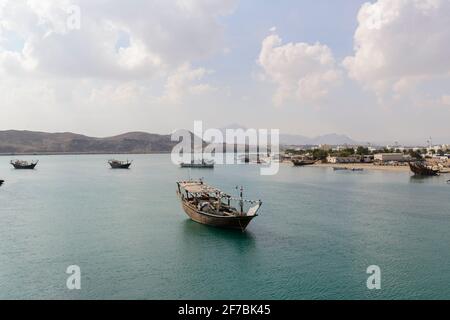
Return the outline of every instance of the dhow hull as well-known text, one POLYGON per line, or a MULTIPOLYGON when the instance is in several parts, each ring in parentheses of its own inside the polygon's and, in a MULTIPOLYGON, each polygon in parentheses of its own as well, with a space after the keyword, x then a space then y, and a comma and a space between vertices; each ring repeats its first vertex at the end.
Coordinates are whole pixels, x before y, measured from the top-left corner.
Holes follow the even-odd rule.
POLYGON ((13 166, 15 169, 22 170, 31 170, 35 169, 35 168, 37 164, 33 164, 25 166, 22 166, 13 164, 13 166))
POLYGON ((239 230, 244 231, 255 216, 216 216, 207 214, 199 211, 183 201, 182 200, 182 205, 183 209, 188 216, 194 221, 198 223, 210 226, 221 228, 225 228, 239 230))

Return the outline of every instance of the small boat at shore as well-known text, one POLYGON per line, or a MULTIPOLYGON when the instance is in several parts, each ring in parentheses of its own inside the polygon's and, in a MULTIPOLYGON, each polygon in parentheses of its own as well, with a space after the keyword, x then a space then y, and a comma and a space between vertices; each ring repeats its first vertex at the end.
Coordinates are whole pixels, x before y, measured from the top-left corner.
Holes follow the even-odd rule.
POLYGON ((113 160, 109 160, 108 162, 112 169, 129 169, 132 163, 132 161, 122 161, 111 159, 113 160))
POLYGON ((417 161, 419 162, 410 162, 409 165, 410 169, 415 175, 422 176, 437 176, 440 174, 440 170, 432 168, 433 167, 428 166, 423 162, 421 161, 417 161))
POLYGON ((14 160, 9 163, 16 169, 26 169, 31 170, 35 169, 35 168, 39 161, 31 162, 19 160, 14 160))
POLYGON ((333 167, 333 170, 336 171, 346 171, 359 172, 363 172, 364 170, 364 168, 356 168, 340 167, 333 167))
POLYGON ((208 162, 204 160, 203 160, 200 162, 191 161, 190 163, 181 163, 180 166, 182 168, 186 168, 205 169, 213 169, 214 167, 214 162, 208 162))
POLYGON ((255 201, 243 199, 243 190, 241 186, 240 191, 240 197, 236 199, 216 188, 205 184, 202 180, 192 181, 183 181, 177 182, 177 194, 181 201, 182 207, 185 212, 193 221, 210 226, 233 229, 244 231, 248 225, 256 216, 262 204, 261 200, 255 201), (232 206, 231 202, 236 202, 238 208, 232 206), (244 205, 251 206, 246 210, 244 205))
POLYGON ((296 166, 306 166, 313 165, 317 162, 314 160, 305 160, 295 159, 293 160, 292 161, 293 165, 296 166))
POLYGON ((345 171, 350 169, 346 167, 345 167, 333 167, 333 170, 336 171, 345 171))

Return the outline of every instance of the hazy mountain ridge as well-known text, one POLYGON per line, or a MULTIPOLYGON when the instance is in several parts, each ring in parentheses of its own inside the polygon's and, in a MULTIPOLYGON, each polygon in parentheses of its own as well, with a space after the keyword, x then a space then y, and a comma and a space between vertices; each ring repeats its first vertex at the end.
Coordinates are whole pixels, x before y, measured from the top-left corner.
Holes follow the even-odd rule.
MULTIPOLYGON (((280 133, 280 144, 285 145, 318 145, 322 144, 337 145, 356 145, 361 144, 346 135, 333 133, 322 135, 314 137, 308 137, 303 135, 293 134, 286 134, 280 133)), ((219 130, 225 135, 226 130, 229 129, 233 130, 240 129, 247 130, 246 127, 239 124, 234 123, 220 129, 219 130)), ((227 142, 230 143, 230 141, 227 142)))
POLYGON ((323 144, 334 145, 356 145, 360 144, 360 143, 345 135, 338 134, 332 133, 311 138, 306 136, 298 135, 280 134, 280 143, 286 145, 319 145, 323 144))
MULTIPOLYGON (((171 141, 171 135, 166 135, 154 134, 143 132, 130 132, 110 137, 100 138, 67 132, 57 133, 52 133, 29 131, 9 130, 7 131, 0 131, 0 154, 35 154, 92 153, 169 153, 178 142, 171 141)), ((311 138, 303 135, 285 134, 280 134, 280 145, 318 145, 322 144, 335 145, 358 145, 367 143, 360 143, 345 135, 333 134, 327 134, 311 138)), ((232 129, 242 128, 246 131, 245 127, 234 125, 232 129)), ((226 129, 220 129, 224 132, 226 129)))
POLYGON ((28 131, 7 130, 9 131, 0 131, 0 153, 6 154, 45 153, 143 153, 170 152, 177 142, 173 142, 170 135, 165 135, 153 134, 142 132, 131 132, 111 137, 101 138, 87 136, 68 132, 62 133, 51 133, 28 131))

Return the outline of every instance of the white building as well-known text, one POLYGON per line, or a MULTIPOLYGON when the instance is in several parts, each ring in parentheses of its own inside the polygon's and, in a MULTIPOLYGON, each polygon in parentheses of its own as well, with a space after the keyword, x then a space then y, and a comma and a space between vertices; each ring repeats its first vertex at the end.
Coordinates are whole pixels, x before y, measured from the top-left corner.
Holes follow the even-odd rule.
POLYGON ((403 153, 381 153, 379 154, 375 154, 374 156, 374 160, 376 161, 383 162, 396 161, 400 161, 400 162, 405 160, 403 153))
POLYGON ((362 157, 354 155, 356 156, 343 157, 335 156, 328 156, 327 158, 327 162, 330 163, 357 163, 361 162, 361 158, 362 157))

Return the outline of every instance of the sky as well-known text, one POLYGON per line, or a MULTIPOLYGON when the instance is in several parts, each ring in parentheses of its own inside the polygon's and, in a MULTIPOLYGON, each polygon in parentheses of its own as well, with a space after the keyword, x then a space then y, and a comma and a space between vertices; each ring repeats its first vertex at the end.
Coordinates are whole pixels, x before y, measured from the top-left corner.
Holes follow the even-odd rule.
POLYGON ((280 0, 276 1, 238 0, 0 0, 0 130, 14 129, 53 132, 75 132, 93 136, 108 136, 130 131, 169 133, 180 128, 192 129, 194 120, 203 120, 206 127, 220 128, 237 122, 248 128, 280 129, 281 133, 314 136, 330 133, 346 134, 358 141, 376 142, 425 143, 431 136, 435 142, 450 143, 450 0, 382 0, 372 1, 346 0, 280 0))

